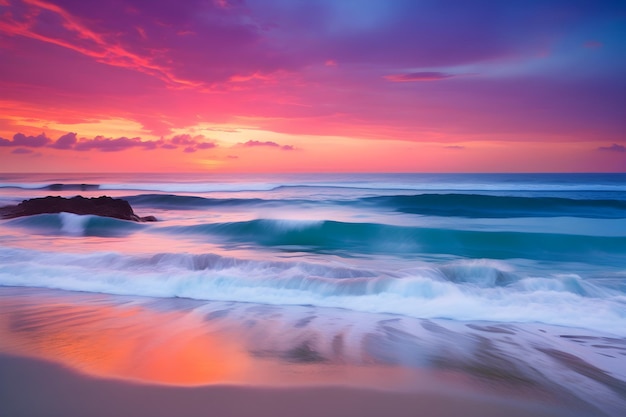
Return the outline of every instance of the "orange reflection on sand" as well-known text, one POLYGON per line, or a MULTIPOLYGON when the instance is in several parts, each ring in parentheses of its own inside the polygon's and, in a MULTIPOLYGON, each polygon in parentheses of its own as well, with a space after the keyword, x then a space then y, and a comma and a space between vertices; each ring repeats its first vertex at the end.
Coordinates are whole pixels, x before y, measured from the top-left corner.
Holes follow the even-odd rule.
POLYGON ((105 305, 94 306, 58 303, 39 306, 31 305, 26 308, 4 305, 0 317, 0 350, 53 360, 94 375, 179 385, 198 385, 220 383, 238 380, 245 374, 249 359, 245 352, 222 330, 218 336, 208 331, 200 316, 192 313, 148 311, 140 307, 109 306, 105 305))

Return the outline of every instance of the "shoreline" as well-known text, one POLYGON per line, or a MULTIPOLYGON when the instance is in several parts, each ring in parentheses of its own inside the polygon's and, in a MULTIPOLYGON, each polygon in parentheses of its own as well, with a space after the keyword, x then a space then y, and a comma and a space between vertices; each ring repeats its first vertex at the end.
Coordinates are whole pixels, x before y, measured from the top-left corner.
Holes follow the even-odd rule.
MULTIPOLYGON (((586 346, 604 342, 601 354, 620 353, 620 341, 583 334, 563 335, 556 328, 423 320, 299 306, 288 307, 70 292, 40 288, 0 287, 0 403, 11 411, 7 416, 130 416, 200 416, 217 406, 216 417, 383 416, 390 417, 415 416, 415 410, 422 410, 425 416, 517 416, 592 417, 621 415, 620 383, 616 359, 604 356, 596 365, 575 359, 572 353, 586 346), (601 383, 604 390, 591 397, 586 385, 601 383), (533 354, 523 360, 514 356, 521 351, 533 354)), ((597 348, 584 357, 598 356, 597 348)))
POLYGON ((466 397, 436 392, 404 392, 328 385, 319 386, 283 388, 240 385, 211 385, 192 387, 139 383, 115 379, 95 378, 50 361, 1 353, 0 361, 0 402, 9 417, 79 416, 156 417, 189 417, 213 415, 223 417, 336 417, 399 417, 421 415, 440 417, 460 415, 467 417, 499 417, 505 415, 509 417, 576 417, 586 415, 540 405, 489 398, 466 397))

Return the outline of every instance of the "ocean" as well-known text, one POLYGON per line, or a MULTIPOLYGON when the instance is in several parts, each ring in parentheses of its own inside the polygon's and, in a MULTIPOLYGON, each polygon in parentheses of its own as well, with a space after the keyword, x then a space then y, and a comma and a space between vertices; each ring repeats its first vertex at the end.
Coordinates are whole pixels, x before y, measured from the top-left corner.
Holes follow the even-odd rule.
POLYGON ((47 195, 96 197, 106 195, 127 200, 139 216, 155 215, 159 222, 145 223, 63 213, 0 220, 0 352, 15 352, 44 357, 99 375, 183 384, 230 383, 355 384, 396 389, 438 386, 562 408, 566 415, 621 415, 626 409, 626 174, 140 174, 0 174, 0 207, 47 195), (160 339, 178 340, 183 328, 229 340, 217 350, 206 346, 206 357, 230 358, 231 367, 217 376, 156 377, 133 366, 107 363, 115 349, 138 361, 138 346, 160 339), (138 342, 131 348, 116 342, 114 349, 92 352, 93 346, 122 338, 138 342), (145 326, 151 320, 154 326, 174 326, 167 337, 145 326), (102 337, 109 332, 109 340, 79 344, 79 340, 102 337), (132 321, 139 311, 151 319, 132 321))

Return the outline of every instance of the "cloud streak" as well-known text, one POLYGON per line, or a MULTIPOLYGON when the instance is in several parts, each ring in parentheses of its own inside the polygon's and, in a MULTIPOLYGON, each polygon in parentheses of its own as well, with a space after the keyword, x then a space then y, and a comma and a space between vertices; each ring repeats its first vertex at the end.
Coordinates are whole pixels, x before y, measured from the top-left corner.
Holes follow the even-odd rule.
POLYGON ((456 75, 439 72, 427 72, 415 72, 407 73, 391 74, 384 77, 386 79, 393 82, 426 82, 439 81, 455 77, 456 75))
POLYGON ((112 37, 99 33, 91 29, 78 18, 59 5, 38 0, 21 0, 22 8, 14 8, 14 13, 4 15, 7 19, 0 23, 0 31, 33 39, 60 47, 65 48, 92 58, 101 63, 113 66, 125 68, 144 73, 157 78, 169 85, 192 86, 197 86, 197 83, 177 77, 166 67, 157 63, 155 59, 147 54, 136 53, 119 42, 108 40, 112 37))

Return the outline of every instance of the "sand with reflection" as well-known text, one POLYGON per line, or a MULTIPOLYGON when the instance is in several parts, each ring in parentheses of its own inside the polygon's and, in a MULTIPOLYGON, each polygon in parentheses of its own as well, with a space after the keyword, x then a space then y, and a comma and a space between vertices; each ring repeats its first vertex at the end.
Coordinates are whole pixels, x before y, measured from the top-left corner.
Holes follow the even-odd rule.
POLYGON ((494 339, 453 331, 431 321, 414 321, 415 328, 402 330, 398 318, 345 311, 292 307, 287 308, 251 304, 116 296, 25 288, 0 288, 0 354, 5 354, 0 363, 5 384, 12 386, 4 392, 18 415, 48 415, 20 398, 12 381, 21 380, 39 398, 59 415, 86 415, 72 411, 72 401, 89 409, 89 415, 106 415, 92 409, 105 400, 97 392, 128 404, 124 415, 175 415, 161 413, 167 401, 185 401, 181 415, 201 415, 201 407, 218 406, 228 415, 291 416, 312 415, 309 410, 294 412, 295 407, 321 407, 327 415, 412 415, 409 410, 419 407, 430 410, 430 415, 463 410, 465 415, 525 415, 570 416, 575 408, 585 413, 597 409, 538 373, 524 367, 518 359, 509 357, 493 344, 496 340, 513 336, 514 330, 473 325, 470 330, 494 335, 494 339), (58 378, 72 390, 81 385, 90 404, 76 398, 48 397, 46 393, 58 378), (159 400, 147 405, 129 396, 133 389, 139 398, 157 396, 159 400), (371 414, 376 407, 384 407, 391 412, 371 414), (245 407, 236 405, 241 401, 250 403, 245 407), (300 406, 292 398, 300 398, 300 406))

